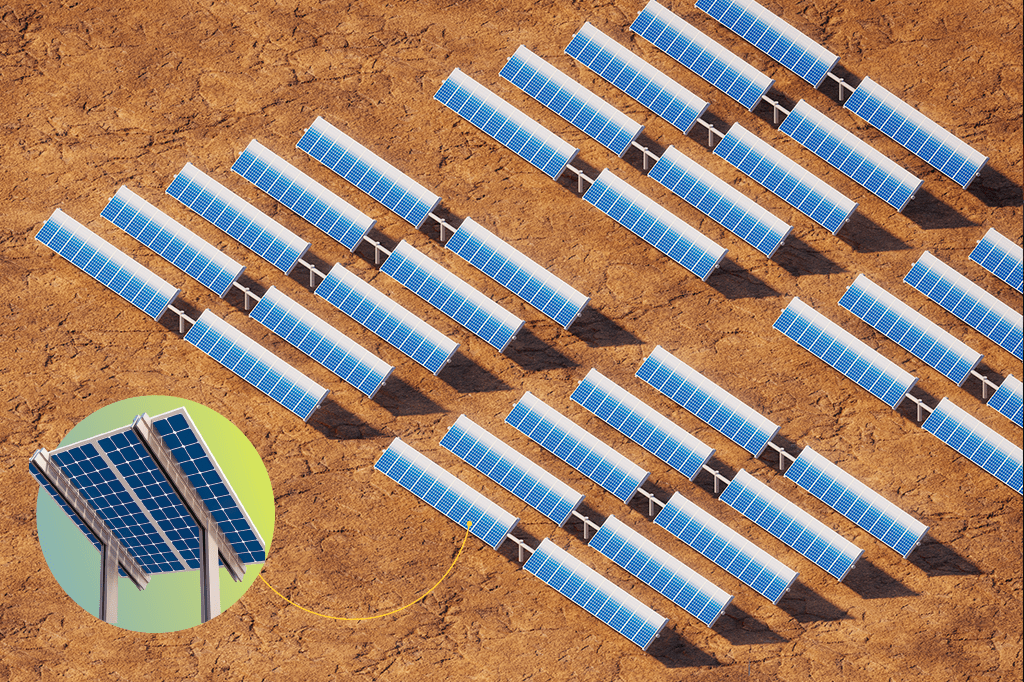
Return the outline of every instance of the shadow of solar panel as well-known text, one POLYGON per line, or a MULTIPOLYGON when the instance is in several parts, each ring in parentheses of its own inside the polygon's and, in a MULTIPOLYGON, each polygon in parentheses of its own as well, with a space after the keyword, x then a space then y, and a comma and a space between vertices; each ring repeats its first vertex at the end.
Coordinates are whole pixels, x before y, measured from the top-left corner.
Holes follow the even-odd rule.
POLYGON ((176 298, 180 291, 57 208, 35 236, 36 240, 47 246, 100 283, 157 321, 176 298))
POLYGON ((98 539, 91 532, 82 520, 42 475, 34 463, 30 463, 29 468, 30 472, 40 485, 79 529, 87 539, 97 550, 102 552, 102 546, 98 539))
POLYGON ((696 6, 811 84, 816 88, 839 61, 838 57, 774 14, 752 0, 697 0, 696 6))
POLYGON ((993 396, 988 400, 988 405, 1020 427, 1024 427, 1022 420, 1022 402, 1024 402, 1024 388, 1019 380, 1009 374, 1004 380, 993 396))
POLYGON ((582 27, 565 49, 565 53, 579 61, 681 131, 688 133, 698 118, 704 114, 709 104, 587 22, 582 27))
POLYGON ((960 386, 977 366, 983 356, 966 345, 861 274, 840 299, 839 304, 960 386))
POLYGON ((779 127, 781 131, 867 189, 900 212, 921 186, 922 181, 801 99, 779 127))
POLYGON ((373 466, 438 511, 465 529, 467 522, 471 524, 469 531, 494 549, 498 549, 511 531, 515 528, 519 520, 491 501, 481 493, 471 488, 446 470, 396 437, 373 466))
POLYGON ((728 251, 698 231, 609 171, 604 169, 582 198, 597 208, 621 225, 700 278, 705 282, 728 251))
POLYGON ((523 569, 540 579, 546 584, 611 627, 645 651, 667 624, 667 618, 661 616, 603 576, 545 538, 524 565, 523 569))
POLYGON ((802 302, 799 298, 794 298, 772 326, 820 359, 895 409, 918 380, 852 335, 802 302))
POLYGON ((1009 239, 998 232, 994 228, 990 228, 986 234, 971 253, 969 258, 983 267, 1011 286, 1020 293, 1024 292, 1024 250, 1009 239))
POLYGON ((944 398, 924 422, 923 428, 927 431, 1018 493, 1024 495, 1024 483, 1022 479, 1022 450, 953 403, 948 398, 944 398))
POLYGON ((206 309, 184 337, 190 343, 263 393, 306 421, 326 397, 329 391, 319 385, 210 311, 206 309))

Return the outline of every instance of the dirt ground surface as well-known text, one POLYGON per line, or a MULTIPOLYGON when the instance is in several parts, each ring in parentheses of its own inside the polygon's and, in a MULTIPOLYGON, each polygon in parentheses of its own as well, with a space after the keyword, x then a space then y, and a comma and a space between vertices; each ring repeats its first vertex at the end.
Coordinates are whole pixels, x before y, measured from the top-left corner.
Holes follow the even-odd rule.
POLYGON ((831 80, 817 91, 685 1, 669 8, 776 80, 773 92, 786 108, 805 98, 925 181, 902 215, 779 132, 766 104, 750 113, 628 30, 643 0, 388 2, 95 2, 11 0, 0 11, 0 281, 2 295, 0 533, 0 679, 405 680, 1021 680, 1022 671, 1022 498, 920 428, 911 405, 894 411, 770 327, 795 295, 919 378, 914 394, 933 407, 945 395, 1019 446, 1022 432, 984 403, 978 379, 960 388, 836 305, 848 285, 862 272, 983 354, 982 370, 996 382, 1022 368, 1015 358, 901 282, 926 249, 1019 311, 1021 298, 967 257, 989 227, 1022 242, 1022 8, 1020 0, 772 0, 768 8, 841 57, 837 72, 855 84, 868 75, 990 158, 966 191, 842 108, 831 80), (472 537, 451 575, 423 603, 392 617, 358 623, 334 622, 291 608, 259 583, 226 613, 199 628, 159 635, 134 633, 98 622, 67 597, 48 571, 36 535, 36 491, 26 463, 36 447, 53 448, 75 423, 111 401, 147 394, 175 395, 209 405, 241 428, 265 459, 276 498, 276 527, 263 576, 292 599, 327 614, 350 617, 384 612, 411 601, 440 577, 456 553, 464 531, 373 468, 384 447, 397 435, 521 518, 518 534, 532 545, 548 536, 670 620, 646 653, 523 570, 511 542, 497 552, 472 537), (528 389, 652 472, 647 488, 664 501, 677 489, 800 573, 798 582, 775 606, 649 521, 645 502, 627 507, 503 422, 511 407, 528 389), (176 173, 190 161, 311 242, 310 261, 324 272, 338 261, 462 344, 456 358, 437 378, 312 294, 304 269, 287 277, 163 193, 176 173), (306 424, 182 340, 173 314, 154 322, 33 239, 57 206, 183 290, 179 302, 193 318, 208 307, 332 391, 323 407, 306 424), (123 183, 248 267, 242 281, 259 294, 274 284, 397 368, 388 383, 371 401, 246 316, 241 293, 219 298, 101 218, 101 209, 123 183), (712 103, 707 118, 722 130, 739 121, 860 204, 853 220, 834 236, 710 153, 703 128, 686 136, 565 55, 564 47, 587 20, 712 103), (499 77, 500 67, 522 43, 646 126, 643 140, 656 154, 672 143, 792 225, 793 234, 770 260, 645 176, 639 151, 617 157, 499 77), (704 283, 580 199, 572 175, 554 182, 432 99, 453 68, 461 69, 580 149, 578 167, 591 174, 607 167, 730 251, 721 267, 704 283), (388 247, 406 239, 527 322, 503 355, 376 270, 369 247, 352 254, 229 170, 254 137, 378 221, 372 235, 388 247), (712 629, 587 547, 579 524, 556 526, 438 445, 459 414, 467 415, 586 495, 583 511, 598 521, 614 513, 736 598, 712 629), (318 114, 442 197, 441 212, 453 225, 470 216, 592 298, 588 310, 566 331, 442 247, 436 224, 418 231, 294 147, 318 114), (770 454, 759 461, 633 376, 641 360, 660 344, 781 426, 777 442, 794 454, 809 445, 930 527, 923 543, 906 560, 784 478, 770 454), (691 482, 568 399, 570 392, 593 366, 716 449, 712 465, 728 477, 745 468, 865 550, 862 558, 842 583, 718 501, 707 473, 691 482))

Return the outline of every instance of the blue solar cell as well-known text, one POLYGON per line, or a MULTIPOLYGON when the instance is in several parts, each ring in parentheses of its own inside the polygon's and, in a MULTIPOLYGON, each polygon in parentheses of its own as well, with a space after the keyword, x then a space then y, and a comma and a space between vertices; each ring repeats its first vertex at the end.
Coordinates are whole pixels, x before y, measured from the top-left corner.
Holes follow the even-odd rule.
POLYGON ((1020 494, 1024 494, 1022 475, 1022 450, 953 403, 948 398, 944 398, 924 422, 923 428, 959 453, 1020 494))
POLYGON ((1015 289, 1020 293, 1024 292, 1024 250, 1009 239, 991 227, 969 256, 971 260, 979 264, 1015 289))
POLYGON ((1012 421, 1019 427, 1024 427, 1022 420, 1022 402, 1024 402, 1024 389, 1021 382, 1009 374, 1003 381, 999 388, 988 401, 988 405, 1012 421))

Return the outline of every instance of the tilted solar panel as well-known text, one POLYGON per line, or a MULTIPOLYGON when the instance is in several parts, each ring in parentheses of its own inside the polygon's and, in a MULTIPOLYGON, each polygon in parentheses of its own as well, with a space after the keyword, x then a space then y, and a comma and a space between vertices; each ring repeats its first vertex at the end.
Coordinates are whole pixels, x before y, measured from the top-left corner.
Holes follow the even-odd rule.
POLYGON ((440 198, 319 116, 297 142, 297 147, 372 197, 410 223, 418 229, 440 202, 440 198))
POLYGON ((667 623, 667 618, 661 616, 603 576, 553 543, 550 539, 545 538, 524 565, 524 569, 608 625, 644 650, 648 648, 667 623))
POLYGON ((988 159, 871 79, 866 77, 843 105, 904 147, 965 188, 977 175, 988 159))
POLYGON ((975 351, 861 274, 847 290, 839 301, 839 305, 851 312, 956 383, 960 387, 982 359, 982 354, 975 351))
POLYGON ((545 106, 586 133, 620 157, 628 150, 644 128, 620 111, 525 47, 521 45, 500 71, 500 75, 545 106))
POLYGON ((579 61, 681 131, 687 133, 706 110, 709 104, 669 77, 587 22, 581 28, 565 49, 566 53, 579 61))
POLYGON ((315 294, 325 300, 436 375, 440 372, 457 350, 459 345, 378 290, 339 264, 335 265, 324 280, 315 290, 315 294))
POLYGON ((988 405, 1012 421, 1019 427, 1024 427, 1022 420, 1022 402, 1024 402, 1024 385, 1012 375, 1008 375, 1004 380, 993 396, 988 400, 988 405))
POLYGON ((805 447, 796 460, 786 471, 785 476, 865 530, 905 558, 920 542, 928 527, 924 525, 809 447, 805 447))
POLYGON ((808 306, 798 298, 794 298, 772 326, 820 359, 895 409, 915 384, 917 379, 842 328, 808 306))
POLYGON ((465 529, 467 522, 471 524, 469 531, 492 548, 498 549, 518 523, 518 519, 460 480, 436 463, 405 443, 399 438, 395 438, 378 459, 374 467, 438 511, 465 529))
POLYGON ((361 242, 363 238, 376 222, 254 139, 232 166, 232 170, 240 175, 318 228, 333 239, 353 252, 361 242))
POLYGON ((582 198, 704 281, 706 281, 728 251, 686 223, 615 175, 610 170, 604 169, 582 198))
POLYGON ((925 251, 907 274, 904 281, 1013 355, 1019 360, 1024 359, 1022 355, 1022 342, 1024 338, 1024 320, 1020 314, 949 266, 925 251))
POLYGON ((72 218, 58 208, 46 221, 34 238, 49 247, 84 272, 157 321, 177 297, 180 291, 72 218))
POLYGON ((732 125, 725 137, 715 147, 712 153, 724 159, 776 195, 834 234, 848 221, 858 204, 845 196, 737 123, 732 125))
POLYGON ((571 395, 571 400, 583 406, 624 435, 692 480, 714 453, 713 449, 604 376, 595 369, 591 370, 571 395))
POLYGON ((1022 450, 953 403, 948 398, 944 398, 924 422, 923 428, 959 453, 1020 494, 1024 494, 1024 480, 1022 476, 1022 450))
POLYGON ((584 496, 531 460, 515 450, 462 414, 445 434, 440 444, 553 521, 559 526, 563 526, 581 503, 584 496))
POLYGON ((30 472, 40 485, 46 492, 58 505, 97 550, 102 552, 102 546, 100 542, 92 533, 79 516, 72 509, 43 476, 34 463, 30 462, 29 468, 30 472))
POLYGON ((273 331, 297 348, 372 399, 390 375, 394 368, 314 314, 272 286, 263 296, 249 316, 273 331))
POLYGON ((206 309, 185 335, 185 340, 301 418, 306 422, 328 394, 328 390, 319 385, 210 311, 206 309))
POLYGON ((309 248, 310 244, 252 206, 212 178, 196 168, 188 162, 165 191, 175 198, 288 275, 309 248))
POLYGON ((780 126, 781 131, 848 176, 900 212, 921 186, 922 181, 837 123, 818 111, 804 100, 800 100, 780 126))
POLYGON ((991 227, 969 256, 971 260, 979 264, 1015 289, 1020 293, 1024 292, 1024 249, 991 227))
POLYGON ((752 0, 697 0, 696 6, 788 68, 804 80, 817 88, 839 60, 838 56, 832 53, 774 14, 752 0))
POLYGON ((757 457, 781 428, 745 404, 658 345, 643 362, 635 375, 757 457))

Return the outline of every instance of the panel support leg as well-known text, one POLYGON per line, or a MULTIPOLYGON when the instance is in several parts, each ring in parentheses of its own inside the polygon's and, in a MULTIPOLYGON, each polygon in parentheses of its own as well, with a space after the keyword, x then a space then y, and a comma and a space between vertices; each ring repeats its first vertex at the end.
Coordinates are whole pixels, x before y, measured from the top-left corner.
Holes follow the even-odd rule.
POLYGON ((112 548, 108 545, 104 545, 101 555, 99 618, 110 624, 116 624, 118 617, 118 565, 116 555, 112 548))
POLYGON ((200 547, 200 580, 201 602, 201 622, 206 622, 220 614, 219 567, 218 562, 219 558, 217 542, 213 534, 207 529, 203 529, 200 547))

